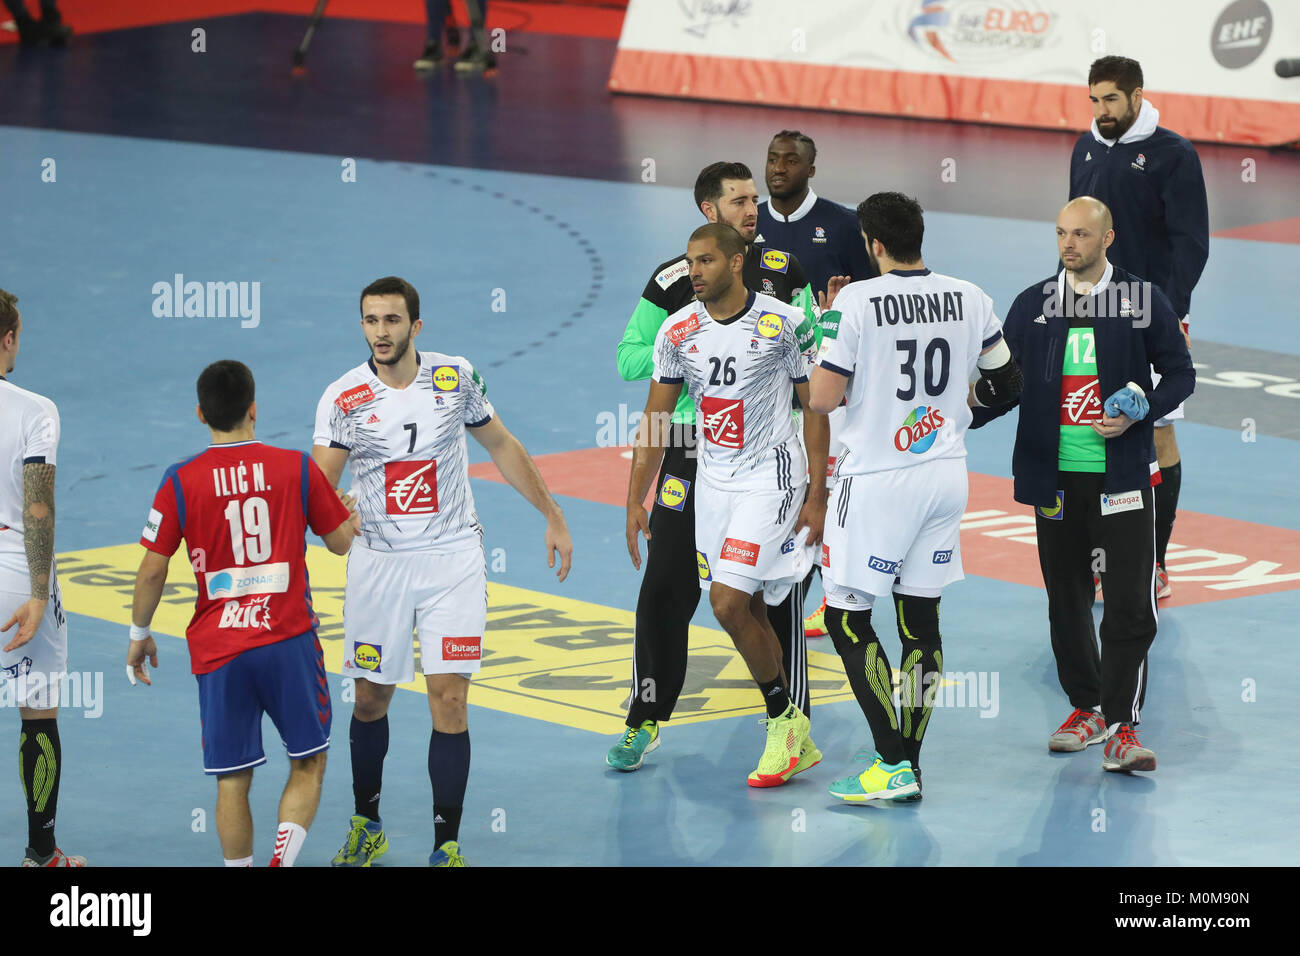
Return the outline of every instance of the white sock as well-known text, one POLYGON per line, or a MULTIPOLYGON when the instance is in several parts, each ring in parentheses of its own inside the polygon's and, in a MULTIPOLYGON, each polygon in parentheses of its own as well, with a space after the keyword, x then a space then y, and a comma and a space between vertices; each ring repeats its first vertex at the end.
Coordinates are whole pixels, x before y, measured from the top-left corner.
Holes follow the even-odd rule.
POLYGON ((251 855, 241 859, 224 859, 224 865, 227 867, 247 867, 251 868, 253 864, 253 858, 251 855))
POLYGON ((307 834, 307 830, 300 825, 292 822, 281 822, 278 827, 274 853, 274 857, 279 858, 281 867, 292 867, 304 842, 307 834))

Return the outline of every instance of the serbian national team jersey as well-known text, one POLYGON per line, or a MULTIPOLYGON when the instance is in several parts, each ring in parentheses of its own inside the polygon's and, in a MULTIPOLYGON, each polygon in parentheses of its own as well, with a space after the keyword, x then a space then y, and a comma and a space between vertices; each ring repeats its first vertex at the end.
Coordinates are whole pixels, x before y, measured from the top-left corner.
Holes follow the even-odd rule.
POLYGON ((807 381, 808 363, 800 349, 797 330, 804 317, 800 311, 769 296, 751 292, 743 312, 722 322, 713 318, 701 302, 692 303, 674 313, 661 326, 654 345, 654 380, 664 384, 684 383, 697 409, 700 448, 699 479, 729 490, 790 488, 806 479, 807 466, 791 412, 792 383, 807 381))
POLYGON ((478 545, 482 535, 469 482, 465 428, 486 425, 494 415, 483 380, 465 358, 426 351, 416 353, 418 368, 416 379, 404 389, 393 389, 379 381, 373 359, 350 371, 326 388, 317 410, 314 444, 346 449, 362 522, 362 536, 367 549, 390 552, 411 551, 448 554, 478 545))
POLYGON ((856 475, 903 468, 934 459, 965 457, 964 433, 973 419, 967 403, 969 384, 981 352, 1002 339, 1002 328, 990 297, 971 282, 923 270, 894 270, 879 277, 849 284, 836 297, 834 310, 823 315, 819 365, 848 377, 847 410, 840 437, 845 447, 837 464, 837 475, 856 475))
POLYGON ((246 650, 292 638, 314 629, 319 624, 312 608, 305 561, 307 529, 320 536, 335 530, 348 519, 348 512, 317 465, 304 453, 248 441, 213 445, 199 455, 169 468, 156 494, 140 542, 147 549, 168 557, 177 550, 183 536, 198 586, 198 598, 186 634, 194 674, 210 673, 246 650))
POLYGON ((8 571, 27 580, 29 573, 23 527, 23 471, 26 464, 36 463, 57 464, 57 450, 60 434, 60 418, 54 403, 49 399, 16 386, 0 376, 0 461, 4 470, 0 474, 0 571, 8 571))

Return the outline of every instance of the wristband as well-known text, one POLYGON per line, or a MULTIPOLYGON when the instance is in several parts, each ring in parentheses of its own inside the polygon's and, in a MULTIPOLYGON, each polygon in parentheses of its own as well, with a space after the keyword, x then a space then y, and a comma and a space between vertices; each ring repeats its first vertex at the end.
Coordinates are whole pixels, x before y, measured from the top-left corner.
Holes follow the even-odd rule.
POLYGON ((142 641, 151 637, 150 631, 149 627, 138 627, 131 623, 130 630, 130 637, 132 641, 142 641))

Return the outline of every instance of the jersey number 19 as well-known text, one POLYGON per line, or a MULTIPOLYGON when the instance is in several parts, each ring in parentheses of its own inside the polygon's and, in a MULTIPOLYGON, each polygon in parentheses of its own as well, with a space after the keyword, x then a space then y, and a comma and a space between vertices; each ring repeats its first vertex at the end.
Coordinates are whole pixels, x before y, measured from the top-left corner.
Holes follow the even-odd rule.
POLYGON ((245 555, 248 561, 255 564, 267 561, 271 554, 271 534, 268 505, 264 498, 254 496, 247 499, 242 504, 237 500, 231 500, 223 512, 230 525, 234 558, 236 565, 245 565, 245 555))

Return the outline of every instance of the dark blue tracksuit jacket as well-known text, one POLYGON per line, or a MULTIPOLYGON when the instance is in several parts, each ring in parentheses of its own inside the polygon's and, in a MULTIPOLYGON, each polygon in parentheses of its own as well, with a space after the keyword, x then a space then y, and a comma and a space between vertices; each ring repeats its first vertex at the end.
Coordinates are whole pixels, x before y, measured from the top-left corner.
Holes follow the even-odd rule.
POLYGON ((855 212, 823 197, 817 197, 809 210, 797 219, 788 220, 772 212, 769 199, 759 204, 757 229, 767 244, 793 253, 799 260, 808 276, 814 295, 827 289, 829 277, 836 275, 849 275, 855 281, 876 277, 880 273, 871 265, 855 212))
MULTIPOLYGON (((1155 461, 1152 424, 1192 394, 1196 377, 1176 313, 1162 290, 1115 266, 1109 285, 1098 292, 1093 326, 1100 398, 1104 401, 1131 381, 1142 387, 1151 406, 1146 417, 1106 443, 1105 493, 1120 493, 1150 486, 1150 463, 1155 461), (1163 375, 1159 387, 1152 388, 1150 367, 1163 375), (1128 299, 1137 315, 1124 315, 1124 298, 1128 299)), ((1057 275, 1031 285, 1014 300, 1004 324, 1004 335, 1012 355, 1023 373, 1023 389, 1016 403, 998 408, 972 408, 974 429, 1020 405, 1012 465, 1015 500, 1027 505, 1051 507, 1056 501, 1063 361, 1069 325, 1059 293, 1057 275)))

